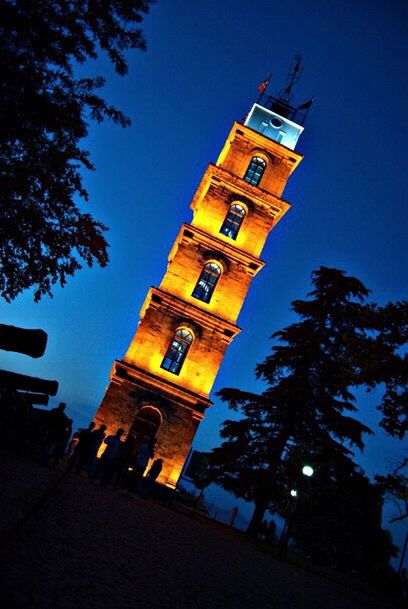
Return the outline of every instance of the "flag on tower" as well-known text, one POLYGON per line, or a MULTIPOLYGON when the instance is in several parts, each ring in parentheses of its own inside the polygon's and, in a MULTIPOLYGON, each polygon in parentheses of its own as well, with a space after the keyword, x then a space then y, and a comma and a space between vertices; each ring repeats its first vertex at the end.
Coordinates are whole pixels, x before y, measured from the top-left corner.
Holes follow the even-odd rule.
POLYGON ((314 99, 315 98, 312 98, 310 99, 299 106, 298 107, 297 109, 300 110, 305 110, 310 108, 313 103, 314 99))
POLYGON ((259 84, 258 89, 259 93, 262 95, 266 89, 269 83, 270 77, 269 77, 264 80, 264 81, 259 84))

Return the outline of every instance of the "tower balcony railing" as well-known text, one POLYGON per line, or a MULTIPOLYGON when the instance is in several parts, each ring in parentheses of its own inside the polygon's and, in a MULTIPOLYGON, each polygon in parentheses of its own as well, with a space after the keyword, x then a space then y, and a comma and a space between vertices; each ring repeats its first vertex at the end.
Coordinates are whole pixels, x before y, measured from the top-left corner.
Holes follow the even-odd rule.
POLYGON ((304 109, 300 109, 289 104, 285 99, 269 96, 264 95, 258 102, 258 104, 271 111, 276 113, 281 116, 290 120, 299 125, 303 125, 306 118, 308 112, 308 108, 304 109))

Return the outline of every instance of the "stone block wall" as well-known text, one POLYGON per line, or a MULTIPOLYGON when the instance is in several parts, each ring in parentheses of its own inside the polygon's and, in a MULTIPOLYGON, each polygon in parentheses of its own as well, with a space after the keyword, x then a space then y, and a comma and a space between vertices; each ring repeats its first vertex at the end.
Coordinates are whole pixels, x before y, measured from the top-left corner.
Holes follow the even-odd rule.
POLYGON ((173 249, 173 254, 166 273, 161 284, 160 288, 173 294, 207 311, 234 323, 237 319, 253 277, 248 266, 231 259, 226 252, 222 252, 220 246, 218 251, 209 244, 202 243, 197 237, 187 241, 179 238, 178 247, 173 249), (218 261, 223 269, 209 303, 203 302, 191 296, 204 266, 209 260, 218 261))
POLYGON ((158 481, 172 486, 176 484, 187 456, 202 415, 194 410, 163 396, 159 392, 155 395, 151 391, 148 398, 145 391, 128 380, 113 378, 108 387, 100 407, 94 419, 97 425, 103 424, 107 425, 107 435, 114 434, 121 426, 125 431, 124 440, 131 429, 138 413, 143 406, 152 406, 161 412, 162 421, 157 434, 158 441, 154 457, 163 459, 163 468, 158 481))
POLYGON ((154 294, 150 293, 144 312, 142 321, 125 356, 125 361, 154 374, 169 382, 183 387, 199 395, 207 397, 212 387, 227 346, 231 339, 223 335, 216 326, 210 327, 201 325, 186 308, 171 308, 171 300, 159 303, 153 301, 154 294), (180 327, 190 328, 194 335, 194 339, 189 349, 183 365, 178 375, 166 370, 160 367, 176 331, 180 327))
POLYGON ((260 183, 260 188, 280 198, 292 171, 292 158, 294 163, 299 159, 300 155, 250 129, 238 125, 233 128, 216 164, 237 176, 243 178, 253 156, 261 156, 268 163, 260 183))
POLYGON ((237 194, 231 189, 219 186, 216 182, 212 182, 205 195, 195 211, 192 225, 196 226, 223 242, 233 246, 255 257, 259 256, 274 222, 273 217, 260 208, 247 197, 237 194), (219 232, 232 202, 241 203, 247 211, 235 241, 219 232))

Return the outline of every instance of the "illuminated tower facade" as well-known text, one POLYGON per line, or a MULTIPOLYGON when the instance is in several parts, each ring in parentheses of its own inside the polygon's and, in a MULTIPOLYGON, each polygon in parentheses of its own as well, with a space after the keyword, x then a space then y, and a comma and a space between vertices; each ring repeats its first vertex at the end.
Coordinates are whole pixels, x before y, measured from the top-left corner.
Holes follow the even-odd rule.
POLYGON ((138 328, 123 359, 114 361, 108 388, 95 418, 96 423, 105 423, 112 434, 121 426, 136 448, 149 437, 157 438, 156 458, 163 458, 163 468, 159 481, 174 487, 178 479, 198 426, 211 403, 209 395, 228 345, 240 331, 236 322, 251 282, 265 264, 259 257, 269 233, 291 206, 281 198, 288 179, 303 157, 294 149, 303 128, 304 112, 292 107, 284 97, 264 97, 252 107, 245 120, 234 124, 215 164, 210 164, 205 172, 191 203, 193 217, 190 223, 182 225, 169 255, 167 270, 160 285, 150 289, 141 310, 138 328))

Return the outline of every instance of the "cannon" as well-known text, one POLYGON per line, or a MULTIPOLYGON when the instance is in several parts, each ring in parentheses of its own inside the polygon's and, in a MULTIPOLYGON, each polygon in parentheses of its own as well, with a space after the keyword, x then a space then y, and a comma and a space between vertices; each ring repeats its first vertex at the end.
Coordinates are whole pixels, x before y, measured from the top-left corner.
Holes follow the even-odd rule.
POLYGON ((34 358, 39 358, 44 354, 47 343, 47 333, 40 329, 25 329, 13 326, 12 325, 0 324, 0 349, 16 352, 28 355, 34 358))
POLYGON ((49 400, 49 395, 47 395, 43 393, 37 393, 21 392, 20 390, 19 394, 21 397, 25 399, 28 404, 33 405, 37 405, 48 406, 49 400))
POLYGON ((54 396, 57 394, 58 388, 58 382, 53 380, 47 380, 36 377, 33 377, 12 372, 0 370, 0 388, 19 390, 37 393, 41 393, 54 396))

